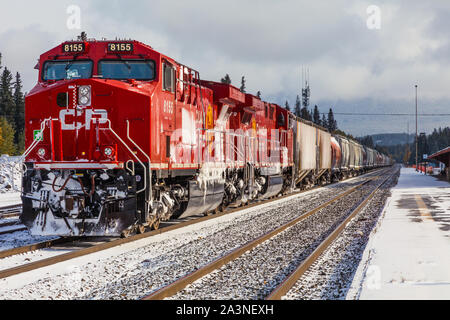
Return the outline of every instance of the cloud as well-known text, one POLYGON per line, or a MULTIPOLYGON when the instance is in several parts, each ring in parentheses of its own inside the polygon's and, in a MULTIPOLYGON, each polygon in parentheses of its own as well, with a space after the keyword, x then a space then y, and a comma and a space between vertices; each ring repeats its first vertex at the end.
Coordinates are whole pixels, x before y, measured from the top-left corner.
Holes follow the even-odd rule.
POLYGON ((19 72, 23 80, 24 91, 29 91, 37 81, 38 73, 34 68, 41 53, 47 51, 49 47, 51 47, 55 45, 51 39, 55 37, 54 33, 42 30, 39 25, 33 24, 25 27, 10 29, 0 33, 0 51, 2 54, 2 64, 13 72, 19 72))
MULTIPOLYGON (((450 91, 447 84, 450 80, 450 23, 448 19, 450 3, 440 2, 430 4, 419 0, 394 2, 386 0, 373 1, 341 0, 322 2, 302 0, 218 1, 196 0, 188 1, 160 0, 150 1, 88 0, 26 2, 18 0, 9 5, 2 17, 0 29, 0 50, 6 63, 15 71, 21 71, 28 91, 36 80, 36 73, 32 68, 39 54, 68 39, 74 39, 81 30, 67 30, 67 6, 74 4, 80 6, 82 29, 95 38, 132 38, 149 44, 154 48, 200 71, 202 78, 217 81, 227 73, 231 76, 234 85, 239 86, 241 77, 245 74, 247 90, 254 93, 260 89, 264 98, 283 104, 286 99, 293 105, 300 90, 301 66, 309 66, 311 85, 311 104, 340 102, 347 106, 360 105, 361 101, 375 100, 379 108, 390 107, 393 101, 400 101, 406 105, 411 102, 414 84, 419 83, 421 98, 430 101, 441 101, 440 105, 447 105, 450 100, 450 91), (377 4, 381 11, 381 29, 369 30, 366 25, 368 5, 377 4)), ((385 121, 396 131, 395 119, 385 121)), ((435 119, 436 126, 443 123, 435 119)), ((430 108, 438 107, 430 102, 430 108)))

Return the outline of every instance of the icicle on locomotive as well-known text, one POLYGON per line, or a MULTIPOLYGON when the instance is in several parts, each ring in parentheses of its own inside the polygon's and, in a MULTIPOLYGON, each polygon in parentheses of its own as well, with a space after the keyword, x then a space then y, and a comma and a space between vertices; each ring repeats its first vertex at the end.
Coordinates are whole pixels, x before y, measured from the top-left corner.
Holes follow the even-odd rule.
POLYGON ((23 210, 21 219, 33 235, 90 236, 123 236, 133 232, 142 232, 148 227, 157 229, 161 221, 220 210, 228 206, 239 206, 253 199, 267 198, 290 191, 294 187, 328 182, 339 175, 363 171, 361 156, 361 166, 346 167, 344 173, 333 157, 336 168, 332 169, 332 149, 340 147, 330 144, 331 135, 321 128, 300 120, 280 106, 262 101, 252 95, 243 93, 231 85, 201 80, 198 72, 154 50, 149 46, 137 41, 100 41, 84 39, 66 42, 39 56, 39 81, 26 97, 26 147, 22 190, 23 210))

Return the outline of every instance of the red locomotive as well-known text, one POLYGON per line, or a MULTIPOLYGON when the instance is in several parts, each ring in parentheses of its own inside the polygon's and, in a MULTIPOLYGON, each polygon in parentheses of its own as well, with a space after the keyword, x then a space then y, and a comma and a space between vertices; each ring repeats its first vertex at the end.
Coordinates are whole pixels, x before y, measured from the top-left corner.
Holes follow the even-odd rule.
POLYGON ((23 211, 21 219, 33 235, 89 236, 104 235, 118 236, 143 231, 146 227, 158 228, 160 222, 175 218, 211 212, 288 192, 295 187, 330 182, 333 177, 341 178, 351 172, 362 172, 367 165, 347 167, 343 173, 336 158, 345 152, 335 152, 340 146, 324 129, 298 119, 291 113, 275 104, 264 102, 252 95, 243 93, 231 85, 202 80, 198 72, 154 50, 149 46, 137 41, 106 41, 87 40, 66 42, 41 55, 38 63, 39 81, 26 98, 26 140, 25 165, 22 189, 23 211))

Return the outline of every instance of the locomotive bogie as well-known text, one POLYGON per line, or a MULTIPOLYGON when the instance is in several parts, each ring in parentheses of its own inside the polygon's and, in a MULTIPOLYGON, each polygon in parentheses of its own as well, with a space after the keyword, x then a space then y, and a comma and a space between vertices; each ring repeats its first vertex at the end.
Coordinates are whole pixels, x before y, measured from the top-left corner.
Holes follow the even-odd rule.
POLYGON ((91 236, 104 235, 119 236, 123 230, 129 227, 136 221, 138 212, 136 204, 136 191, 137 185, 135 177, 124 170, 47 170, 43 169, 35 170, 28 164, 23 179, 23 188, 22 192, 23 212, 20 219, 29 229, 33 235, 45 235, 76 236, 87 235, 91 236))

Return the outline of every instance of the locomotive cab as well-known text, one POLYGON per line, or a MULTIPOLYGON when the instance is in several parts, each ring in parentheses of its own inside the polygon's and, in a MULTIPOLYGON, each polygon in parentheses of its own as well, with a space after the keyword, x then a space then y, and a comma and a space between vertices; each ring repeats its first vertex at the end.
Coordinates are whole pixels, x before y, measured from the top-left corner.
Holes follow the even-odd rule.
POLYGON ((117 236, 149 212, 143 201, 150 198, 148 187, 151 182, 148 168, 143 161, 144 155, 132 150, 130 146, 140 137, 138 149, 150 149, 150 134, 145 135, 145 128, 150 126, 151 93, 155 92, 158 82, 157 55, 148 54, 144 56, 139 53, 147 48, 136 42, 122 44, 92 41, 65 43, 41 55, 39 66, 39 82, 26 97, 26 144, 28 148, 24 156, 26 169, 24 173, 22 194, 23 208, 21 219, 33 235, 110 235, 117 236))

